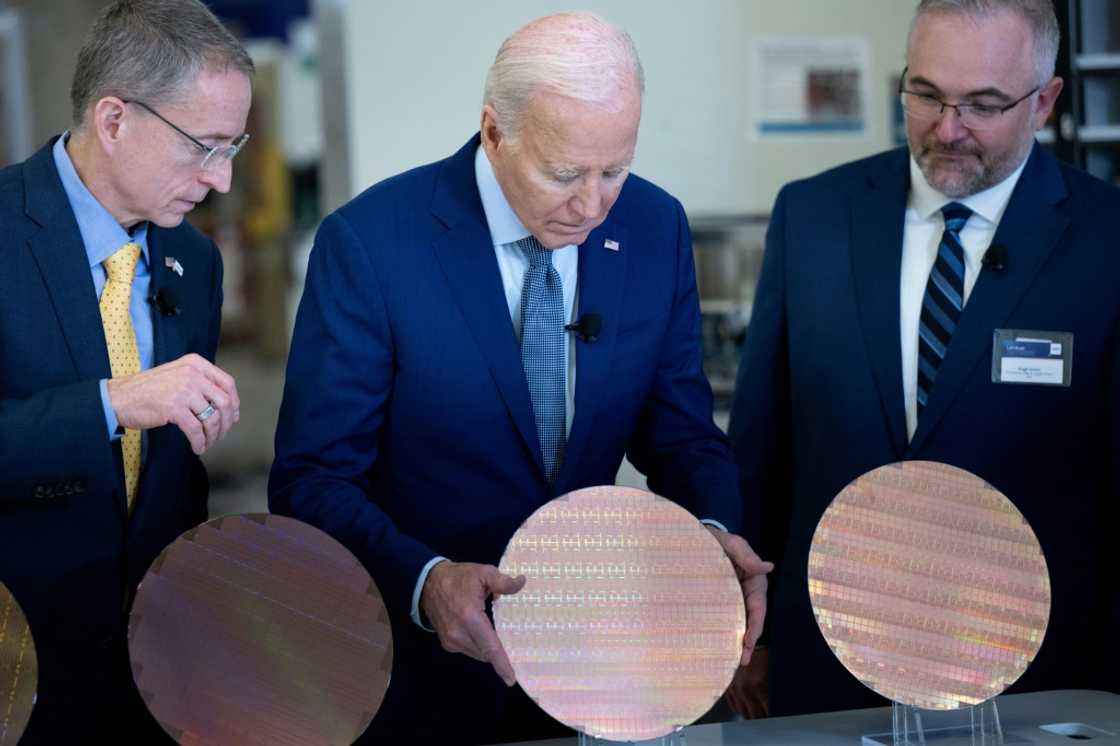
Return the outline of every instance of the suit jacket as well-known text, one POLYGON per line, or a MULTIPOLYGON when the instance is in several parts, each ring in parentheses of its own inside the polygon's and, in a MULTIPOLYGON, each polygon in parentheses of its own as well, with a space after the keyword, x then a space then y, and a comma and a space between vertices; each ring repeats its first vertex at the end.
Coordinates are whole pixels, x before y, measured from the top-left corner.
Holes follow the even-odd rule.
POLYGON ((441 652, 436 636, 418 629, 407 616, 420 569, 433 557, 497 564, 508 540, 528 515, 553 497, 590 485, 613 484, 624 453, 649 477, 650 489, 675 500, 698 516, 719 520, 734 532, 741 526, 737 479, 727 442, 712 422, 711 392, 702 371, 699 309, 688 226, 680 203, 653 185, 631 175, 606 221, 579 247, 579 309, 603 316, 598 341, 578 344, 574 420, 559 477, 551 487, 546 479, 522 363, 474 173, 477 135, 453 156, 378 183, 326 219, 319 230, 297 319, 276 440, 276 459, 270 479, 270 509, 316 524, 350 548, 370 571, 390 609, 396 648, 392 685, 369 738, 388 722, 409 732, 435 725, 428 708, 437 708, 457 743, 487 737, 484 725, 501 719, 501 684, 489 666, 441 652), (603 246, 609 238, 619 243, 617 252, 603 246))
POLYGON ((1034 147, 992 242, 1009 249, 1004 271, 983 270, 966 305, 912 441, 907 442, 901 370, 899 293, 904 215, 909 187, 908 153, 900 148, 785 186, 776 202, 732 410, 731 435, 742 473, 749 541, 765 556, 777 560, 770 613, 773 714, 850 708, 879 702, 839 666, 815 625, 807 596, 807 557, 815 526, 829 503, 851 480, 880 465, 910 459, 940 461, 969 470, 993 485, 1017 505, 1034 529, 1048 561, 1052 590, 1052 615, 1041 651, 1015 690, 1117 686, 1115 645, 1106 634, 1116 595, 1113 557, 1107 550, 1107 533, 1114 530, 1120 487, 1120 413, 1116 385, 1120 378, 1120 255, 1111 236, 1120 205, 1120 192, 1034 147), (990 376, 995 328, 1073 332, 1071 387, 994 384, 990 376))
MULTIPOLYGON (((29 620, 40 663, 39 696, 25 741, 63 743, 72 726, 84 742, 96 734, 97 708, 119 700, 131 686, 123 656, 126 605, 132 591, 155 556, 179 534, 205 520, 208 485, 204 469, 183 434, 173 425, 147 431, 146 451, 133 515, 128 517, 119 445, 109 440, 97 381, 112 377, 98 304, 84 245, 48 145, 26 161, 0 171, 0 313, 0 580, 10 589, 29 620)), ((153 295, 160 287, 174 286, 183 311, 177 316, 163 316, 153 310, 154 362, 160 365, 192 351, 213 360, 219 331, 222 267, 215 245, 185 223, 171 231, 151 225, 148 236, 153 295), (175 257, 185 270, 181 278, 164 266, 164 257, 175 257)))

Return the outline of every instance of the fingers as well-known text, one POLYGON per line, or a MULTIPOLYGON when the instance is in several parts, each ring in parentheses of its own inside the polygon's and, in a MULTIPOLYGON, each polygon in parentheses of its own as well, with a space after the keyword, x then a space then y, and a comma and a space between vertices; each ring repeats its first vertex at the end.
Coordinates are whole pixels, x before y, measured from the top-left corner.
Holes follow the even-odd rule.
POLYGON ((224 437, 239 419, 240 401, 235 382, 231 376, 197 354, 190 353, 171 362, 132 375, 109 379, 108 390, 110 402, 119 423, 126 428, 145 430, 169 424, 175 424, 186 436, 194 453, 200 454, 224 437), (196 416, 214 406, 214 413, 203 422, 196 416))
POLYGON ((226 435, 239 418, 240 402, 233 377, 197 354, 191 353, 180 358, 167 366, 172 371, 178 374, 182 380, 177 383, 190 416, 176 411, 173 420, 188 438, 195 453, 200 455, 213 446, 226 435), (212 407, 213 411, 204 420, 198 417, 212 407))
POLYGON ((486 600, 492 596, 516 593, 524 586, 525 577, 513 578, 503 574, 494 566, 469 563, 440 562, 429 574, 421 594, 421 603, 445 650, 464 654, 480 661, 491 663, 499 677, 510 687, 517 681, 512 666, 485 611, 486 600))
POLYGON ((480 619, 474 619, 468 630, 478 655, 474 656, 480 660, 491 663, 495 671, 507 686, 513 686, 516 682, 516 678, 513 668, 495 631, 489 620, 483 614, 480 619))
POLYGON ((744 640, 744 653, 742 666, 748 662, 762 632, 767 609, 767 582, 765 576, 758 576, 743 584, 744 597, 747 616, 747 628, 744 640))
POLYGON ((187 438, 193 451, 196 455, 200 455, 207 449, 207 437, 202 424, 188 407, 180 407, 173 412, 171 422, 181 430, 187 438))
POLYGON ((735 569, 742 588, 747 618, 747 627, 743 642, 743 651, 740 665, 746 665, 750 662, 754 648, 762 632, 766 611, 767 574, 774 569, 773 563, 762 560, 742 537, 710 527, 708 528, 720 544, 735 569))

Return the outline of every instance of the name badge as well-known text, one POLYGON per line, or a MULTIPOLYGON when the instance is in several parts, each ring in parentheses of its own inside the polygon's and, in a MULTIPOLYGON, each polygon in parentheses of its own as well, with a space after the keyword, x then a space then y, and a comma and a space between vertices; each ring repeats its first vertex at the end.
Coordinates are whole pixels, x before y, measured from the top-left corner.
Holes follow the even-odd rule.
POLYGON ((1029 330, 996 329, 993 337, 992 382, 997 383, 1030 384, 1069 387, 1071 378, 1073 333, 1029 330))

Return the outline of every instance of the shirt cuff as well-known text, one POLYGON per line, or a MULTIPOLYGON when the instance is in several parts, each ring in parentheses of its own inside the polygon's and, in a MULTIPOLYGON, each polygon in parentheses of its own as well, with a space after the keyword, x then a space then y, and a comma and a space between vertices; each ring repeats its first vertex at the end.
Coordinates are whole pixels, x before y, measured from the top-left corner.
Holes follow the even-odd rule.
POLYGON ((99 383, 99 387, 102 405, 110 441, 118 440, 122 437, 123 431, 113 409, 109 398, 107 386, 107 379, 101 379, 99 383))
POLYGON ((716 528, 724 532, 725 533, 729 533, 727 528, 721 523, 713 519, 701 519, 700 521, 702 524, 716 528))
POLYGON ((446 557, 438 556, 433 558, 422 568, 413 592, 411 606, 410 617, 416 625, 429 632, 435 632, 434 629, 424 624, 421 618, 419 605, 423 587, 432 568, 441 562, 448 561, 446 557))

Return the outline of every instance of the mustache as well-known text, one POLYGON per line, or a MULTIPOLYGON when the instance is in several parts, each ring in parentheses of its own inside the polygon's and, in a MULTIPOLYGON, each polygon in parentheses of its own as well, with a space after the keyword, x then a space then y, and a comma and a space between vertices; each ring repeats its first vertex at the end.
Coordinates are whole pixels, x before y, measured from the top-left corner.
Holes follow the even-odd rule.
POLYGON ((981 154, 978 148, 968 145, 946 145, 934 142, 923 142, 922 155, 970 155, 979 157, 981 154))

